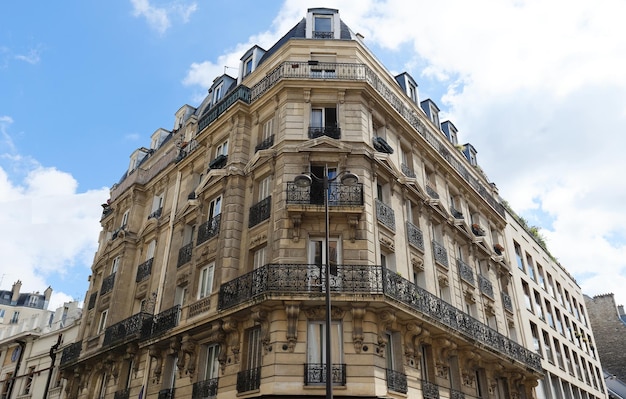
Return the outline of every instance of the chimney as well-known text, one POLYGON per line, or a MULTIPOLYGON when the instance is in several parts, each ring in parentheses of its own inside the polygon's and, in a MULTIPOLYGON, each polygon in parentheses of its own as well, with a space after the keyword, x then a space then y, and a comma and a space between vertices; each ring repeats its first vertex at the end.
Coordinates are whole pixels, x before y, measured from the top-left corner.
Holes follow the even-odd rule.
POLYGON ((18 281, 14 283, 12 287, 12 292, 11 305, 16 305, 19 298, 20 291, 22 284, 20 280, 16 280, 18 281))
POLYGON ((624 311, 624 305, 618 305, 618 312, 619 316, 623 316, 625 314, 624 311))
POLYGON ((45 302, 44 303, 43 309, 47 309, 50 299, 52 291, 53 291, 51 287, 49 286, 44 292, 44 298, 45 302))

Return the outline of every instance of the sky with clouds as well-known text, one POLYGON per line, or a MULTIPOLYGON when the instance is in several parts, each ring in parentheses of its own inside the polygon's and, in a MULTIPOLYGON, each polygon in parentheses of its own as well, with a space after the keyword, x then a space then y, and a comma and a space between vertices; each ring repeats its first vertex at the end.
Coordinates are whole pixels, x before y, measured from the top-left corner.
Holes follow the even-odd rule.
POLYGON ((541 227, 551 252, 568 269, 588 296, 613 292, 618 304, 626 304, 626 210, 626 186, 624 182, 626 135, 620 132, 626 121, 626 28, 621 19, 626 13, 626 3, 620 0, 551 0, 404 1, 398 0, 242 1, 132 0, 109 3, 69 0, 61 4, 27 0, 5 4, 0 15, 0 227, 0 289, 10 289, 13 282, 21 278, 24 291, 42 291, 50 284, 54 290, 53 307, 71 298, 83 300, 100 229, 101 204, 108 198, 108 189, 124 174, 132 150, 148 144, 151 133, 161 127, 172 129, 175 112, 184 104, 197 106, 215 77, 238 66, 241 55, 255 43, 267 49, 303 17, 309 7, 336 7, 349 28, 364 35, 366 44, 392 73, 409 72, 419 84, 420 99, 432 98, 442 110, 442 120, 450 119, 459 130, 459 141, 474 144, 480 165, 514 209, 532 224, 541 227))

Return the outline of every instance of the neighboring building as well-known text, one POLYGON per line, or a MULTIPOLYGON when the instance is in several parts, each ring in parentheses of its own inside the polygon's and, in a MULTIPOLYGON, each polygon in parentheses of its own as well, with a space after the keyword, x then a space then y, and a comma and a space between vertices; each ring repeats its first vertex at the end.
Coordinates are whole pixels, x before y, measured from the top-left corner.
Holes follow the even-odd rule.
POLYGON ((9 326, 0 326, 0 393, 2 399, 31 398, 47 398, 51 399, 60 398, 62 393, 63 382, 59 368, 61 351, 76 340, 81 312, 77 302, 68 302, 54 312, 43 309, 29 318, 24 318, 17 323, 9 326), (53 357, 58 359, 52 364, 53 357))
POLYGON ((69 398, 125 399, 131 397, 152 398, 325 397, 326 327, 331 328, 332 376, 335 396, 355 398, 409 397, 414 398, 606 398, 598 360, 588 342, 593 342, 580 290, 571 277, 532 241, 531 235, 517 225, 498 198, 497 190, 477 165, 477 151, 471 144, 459 145, 457 128, 449 121, 440 122, 436 103, 427 99, 420 102, 416 83, 407 72, 393 77, 340 18, 337 9, 314 8, 268 51, 255 45, 242 56, 238 76, 221 75, 215 79, 205 100, 196 108, 186 104, 176 112, 173 130, 156 129, 149 148, 142 147, 132 153, 130 165, 104 205, 99 247, 94 259, 79 338, 63 352, 62 366, 69 398), (517 245, 541 264, 549 285, 513 266, 517 245), (553 312, 550 325, 523 307, 523 281, 536 292, 542 313, 553 312), (328 258, 332 272, 328 282, 332 292, 331 325, 326 324, 324 264, 328 258), (532 324, 546 336, 553 358, 533 341, 532 324), (322 180, 314 178, 306 188, 294 182, 302 173, 332 180, 326 194, 322 180), (338 183, 349 171, 361 177, 357 185, 338 183))
POLYGON ((22 320, 28 320, 34 315, 40 315, 42 310, 46 310, 53 290, 49 286, 42 295, 38 292, 32 293, 20 293, 22 284, 20 279, 13 284, 11 291, 4 290, 0 290, 0 328, 5 325, 17 324, 22 320))
POLYGON ((596 339, 598 353, 605 371, 611 375, 615 376, 622 381, 626 381, 626 352, 624 349, 626 346, 626 325, 624 321, 625 316, 623 305, 617 306, 613 294, 605 294, 592 297, 585 296, 585 300, 590 316, 590 320, 596 339))
POLYGON ((518 221, 517 217, 509 215, 506 229, 507 245, 507 256, 512 264, 513 284, 516 289, 517 308, 515 313, 519 319, 526 342, 534 348, 542 357, 542 363, 545 373, 536 390, 537 399, 584 398, 606 397, 606 390, 600 361, 595 348, 593 331, 587 315, 593 313, 586 309, 583 292, 574 279, 539 243, 518 221))

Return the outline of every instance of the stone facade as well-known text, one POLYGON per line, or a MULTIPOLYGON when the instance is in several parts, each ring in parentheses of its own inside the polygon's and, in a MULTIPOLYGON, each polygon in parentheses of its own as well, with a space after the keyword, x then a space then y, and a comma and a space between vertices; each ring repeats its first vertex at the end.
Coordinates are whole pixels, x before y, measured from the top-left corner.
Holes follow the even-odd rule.
POLYGON ((615 301, 613 293, 591 297, 585 296, 585 301, 589 312, 589 316, 596 339, 597 349, 603 366, 606 371, 616 376, 622 381, 626 381, 626 353, 624 349, 626 346, 626 325, 622 320, 620 316, 624 316, 623 306, 617 307, 615 301))

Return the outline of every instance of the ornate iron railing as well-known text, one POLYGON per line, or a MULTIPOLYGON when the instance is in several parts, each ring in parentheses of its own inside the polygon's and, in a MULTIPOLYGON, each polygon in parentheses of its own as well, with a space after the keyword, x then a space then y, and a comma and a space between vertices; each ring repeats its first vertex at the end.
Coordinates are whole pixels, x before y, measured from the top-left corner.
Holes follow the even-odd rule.
POLYGON ((426 192, 431 198, 435 199, 439 199, 440 197, 439 195, 434 188, 433 189, 430 185, 426 184, 425 189, 426 187, 426 192))
POLYGON ((475 284, 474 276, 472 268, 463 261, 461 259, 457 259, 457 262, 459 273, 462 279, 469 283, 473 285, 475 284))
POLYGON ((108 276, 103 279, 100 292, 101 292, 101 295, 104 295, 112 291, 114 284, 115 280, 115 276, 116 272, 112 273, 108 276))
POLYGON ((401 165, 401 170, 404 175, 410 178, 415 178, 416 176, 415 172, 407 165, 403 163, 401 165))
POLYGON ((433 251, 434 257, 436 262, 447 268, 449 267, 449 264, 447 252, 446 248, 441 244, 436 241, 432 241, 433 251))
POLYGON ((205 242, 214 237, 218 234, 220 230, 221 220, 221 214, 218 214, 201 225, 198 230, 197 241, 197 246, 205 242))
POLYGON ((409 244, 422 251, 423 253, 424 249, 425 251, 423 234, 421 230, 411 222, 407 221, 406 223, 407 233, 407 237, 409 244))
POLYGON ((158 395, 157 399, 174 399, 175 397, 175 388, 171 388, 167 389, 163 389, 158 392, 158 395))
POLYGON ((513 313, 513 305, 511 297, 506 293, 502 291, 501 295, 504 309, 509 311, 509 312, 513 313))
POLYGON ((465 399, 466 395, 462 392, 454 389, 450 389, 450 399, 465 399))
POLYGON ((272 135, 267 138, 258 144, 255 148, 255 152, 266 149, 271 148, 274 144, 274 135, 272 135))
MULTIPOLYGON (((304 366, 304 385, 326 384, 326 364, 312 363, 306 363, 304 366)), ((331 376, 333 385, 346 386, 346 364, 332 364, 331 376)))
POLYGON ((407 379, 406 374, 390 369, 386 369, 386 373, 387 385, 388 389, 405 394, 408 392, 407 379))
POLYGON ((177 263, 177 267, 179 267, 191 261, 192 257, 193 246, 193 242, 191 242, 181 247, 179 250, 178 258, 177 263))
POLYGON ((96 301, 98 293, 98 290, 90 295, 88 303, 88 310, 94 309, 96 301))
POLYGON ((162 211, 162 207, 161 207, 151 213, 148 217, 148 219, 155 218, 157 219, 161 217, 162 211))
POLYGON ((223 169, 225 166, 227 162, 228 158, 228 156, 223 154, 219 154, 216 158, 209 162, 208 168, 209 172, 210 170, 219 169, 223 169))
POLYGON ((153 338, 165 333, 178 325, 180 317, 181 308, 180 304, 161 312, 156 315, 147 318, 142 328, 141 335, 142 340, 153 338))
POLYGON ((387 227, 393 231, 395 231, 395 215, 393 209, 389 206, 376 198, 376 214, 377 220, 387 227))
POLYGON ((251 207, 249 211, 249 228, 255 226, 265 220, 269 219, 271 212, 271 196, 268 196, 251 207))
POLYGON ((246 392, 254 390, 259 389, 260 385, 261 375, 261 367, 255 368, 239 372, 238 371, 236 384, 238 393, 246 392))
POLYGON ((478 276, 478 283, 480 291, 484 294, 493 299, 494 295, 493 286, 490 280, 486 277, 480 274, 478 276))
POLYGON ((250 89, 244 85, 240 85, 228 94, 220 101, 214 105, 202 115, 198 123, 198 131, 201 131, 215 120, 235 103, 240 100, 246 103, 250 103, 250 89))
POLYGON ((318 138, 323 136, 327 136, 334 139, 341 139, 341 129, 335 126, 317 127, 310 126, 308 129, 308 134, 310 139, 318 138))
POLYGON ((126 389, 119 390, 114 393, 114 399, 127 399, 129 398, 130 388, 126 388, 126 389))
MULTIPOLYGON (((308 264, 267 264, 226 283, 221 285, 218 300, 218 309, 227 309, 261 295, 274 292, 283 294, 316 293, 322 295, 325 284, 325 276, 320 265, 308 264)), ((366 293, 382 293, 382 270, 380 266, 357 265, 337 265, 337 276, 331 276, 330 283, 330 290, 335 292, 366 293)))
MULTIPOLYGON (((443 300, 395 273, 377 265, 337 265, 337 276, 331 276, 329 291, 347 294, 357 293, 362 294, 382 294, 407 306, 470 339, 478 341, 504 355, 521 362, 537 371, 542 372, 540 357, 443 300)), ((218 303, 218 309, 224 310, 264 295, 282 295, 292 297, 296 294, 305 294, 310 297, 314 294, 324 295, 325 289, 324 273, 320 273, 322 267, 318 265, 296 264, 268 264, 224 284, 220 288, 218 303)))
POLYGON ((82 342, 80 341, 71 344, 64 348, 61 356, 60 364, 63 365, 79 358, 82 348, 82 342))
POLYGON ((313 31, 313 38, 316 39, 332 39, 334 36, 334 32, 332 31, 313 31))
POLYGON ((463 213, 457 209, 452 205, 450 207, 450 211, 452 215, 455 219, 463 219, 464 217, 463 213))
MULTIPOLYGON (((329 183, 328 198, 328 206, 362 206, 364 202, 363 199, 363 184, 361 183, 351 186, 336 182, 329 183)), ((324 194, 321 185, 319 191, 311 187, 299 187, 293 182, 287 182, 287 204, 314 205, 324 205, 324 194)))
POLYGON ((422 381, 422 394, 424 399, 440 399, 439 388, 439 386, 433 383, 426 381, 422 381))
POLYGON ((151 275, 152 266, 154 258, 150 258, 138 266, 136 277, 136 282, 140 282, 144 280, 149 276, 151 275))
POLYGON ((202 381, 199 381, 193 384, 192 393, 192 399, 205 399, 212 398, 217 396, 218 378, 214 378, 206 380, 202 381))
POLYGON ((139 336, 148 320, 150 320, 152 316, 150 313, 140 312, 111 326, 106 329, 103 342, 103 346, 109 346, 123 341, 125 342, 133 339, 139 336))

